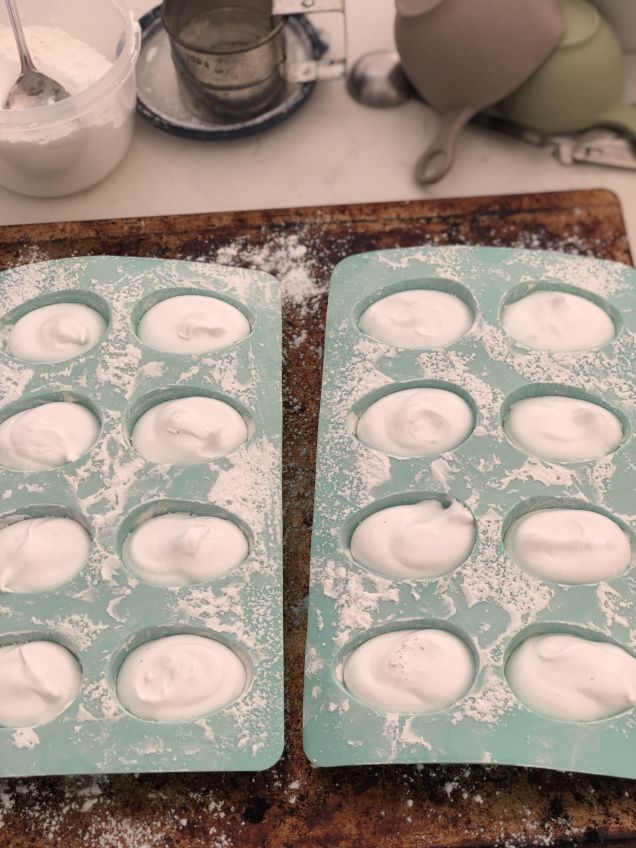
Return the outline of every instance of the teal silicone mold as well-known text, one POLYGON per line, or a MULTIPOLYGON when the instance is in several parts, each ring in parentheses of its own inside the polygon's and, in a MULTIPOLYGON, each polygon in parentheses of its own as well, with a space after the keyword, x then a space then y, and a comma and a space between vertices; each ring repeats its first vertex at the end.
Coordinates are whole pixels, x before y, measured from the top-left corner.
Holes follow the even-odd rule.
POLYGON ((78 399, 92 407, 102 423, 98 443, 80 460, 50 472, 2 471, 1 526, 14 516, 67 514, 82 522, 94 538, 89 563, 71 583, 46 593, 0 595, 0 643, 45 637, 62 643, 76 655, 84 671, 81 693, 58 719, 28 731, 0 728, 0 776, 111 772, 254 770, 267 768, 281 756, 283 740, 282 559, 281 524, 281 356, 280 294, 278 281, 265 273, 205 264, 132 258, 98 257, 52 261, 14 269, 0 276, 4 313, 0 323, 0 338, 16 318, 35 307, 60 300, 77 300, 95 307, 110 321, 107 336, 84 356, 56 364, 27 364, 0 352, 0 419, 30 403, 34 397, 78 399), (115 682, 118 668, 129 651, 151 638, 181 632, 199 633, 225 642, 243 657, 251 678, 244 695, 225 708, 196 721, 169 724, 139 720, 125 711, 116 699, 115 682), (180 509, 234 518, 250 540, 250 555, 240 566, 214 582, 176 589, 164 589, 137 581, 120 560, 126 532, 153 515, 180 509), (232 402, 251 422, 250 440, 230 455, 213 462, 187 466, 156 465, 143 460, 130 446, 129 431, 137 416, 152 403, 186 394, 211 394, 232 402), (194 291, 218 295, 240 306, 253 324, 250 337, 226 349, 191 357, 157 352, 141 344, 134 331, 141 314, 163 296, 194 291))
POLYGON ((506 683, 504 665, 512 649, 525 637, 544 632, 565 631, 613 642, 634 653, 636 646, 636 568, 606 583, 568 586, 544 582, 520 569, 508 558, 501 539, 511 517, 528 506, 585 505, 614 517, 633 534, 636 451, 632 434, 636 402, 633 368, 636 360, 636 271, 623 265, 555 253, 474 247, 394 249, 351 257, 338 264, 332 277, 327 324, 317 466, 304 700, 305 750, 312 763, 321 766, 386 763, 485 762, 566 769, 636 778, 636 708, 612 719, 590 723, 554 721, 533 713, 518 701, 506 683), (476 679, 465 697, 446 710, 426 715, 384 714, 352 697, 342 685, 342 659, 367 638, 390 629, 437 626, 461 636, 476 656, 476 679), (430 581, 395 579, 366 570, 352 559, 347 545, 356 523, 377 507, 416 501, 419 497, 450 496, 468 505, 476 520, 476 543, 468 559, 449 575, 430 581), (395 387, 430 383, 447 383, 472 399, 476 413, 475 429, 463 444, 441 457, 389 458, 355 439, 355 421, 369 401, 395 387), (614 454, 597 462, 558 464, 531 457, 514 447, 503 433, 502 422, 508 400, 553 391, 593 398, 619 412, 624 430, 624 441, 614 454), (614 340, 598 351, 566 354, 541 353, 517 346, 501 327, 500 312, 504 303, 538 287, 581 291, 608 310, 618 331, 614 340), (414 287, 438 288, 460 295, 475 311, 475 323, 464 338, 444 350, 406 351, 374 340, 361 333, 356 324, 364 308, 387 293, 414 287))

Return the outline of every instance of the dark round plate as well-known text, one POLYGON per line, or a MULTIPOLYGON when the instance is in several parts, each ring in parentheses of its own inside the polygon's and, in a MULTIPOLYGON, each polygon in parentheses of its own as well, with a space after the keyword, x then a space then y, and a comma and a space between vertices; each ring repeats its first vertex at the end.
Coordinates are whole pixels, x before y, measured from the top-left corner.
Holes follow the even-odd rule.
MULTIPOLYGON (((157 6, 140 19, 142 34, 141 50, 137 66, 137 111, 159 129, 179 136, 204 140, 224 140, 243 137, 261 132, 284 121, 292 115, 307 101, 315 86, 315 82, 289 83, 283 100, 273 108, 259 116, 240 123, 215 123, 207 122, 189 112, 183 103, 179 93, 175 68, 171 56, 169 39, 161 20, 161 6, 157 6)), ((325 53, 327 47, 315 29, 304 16, 294 16, 289 18, 285 29, 287 54, 299 61, 318 59, 325 53)))

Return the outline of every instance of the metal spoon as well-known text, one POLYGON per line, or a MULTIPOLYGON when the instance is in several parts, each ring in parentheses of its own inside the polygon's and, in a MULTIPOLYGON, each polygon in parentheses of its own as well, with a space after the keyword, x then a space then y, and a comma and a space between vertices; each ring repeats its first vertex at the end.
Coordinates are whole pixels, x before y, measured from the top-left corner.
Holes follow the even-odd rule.
POLYGON ((389 108, 401 105, 416 94, 403 71, 397 51, 387 50, 378 50, 363 55, 356 61, 349 74, 347 81, 347 88, 350 95, 359 103, 374 108, 389 108))
POLYGON ((54 80, 36 69, 30 55, 16 5, 14 0, 5 0, 9 17, 13 30, 21 62, 21 74, 10 90, 2 108, 9 110, 21 110, 50 104, 67 98, 71 95, 64 87, 54 80))

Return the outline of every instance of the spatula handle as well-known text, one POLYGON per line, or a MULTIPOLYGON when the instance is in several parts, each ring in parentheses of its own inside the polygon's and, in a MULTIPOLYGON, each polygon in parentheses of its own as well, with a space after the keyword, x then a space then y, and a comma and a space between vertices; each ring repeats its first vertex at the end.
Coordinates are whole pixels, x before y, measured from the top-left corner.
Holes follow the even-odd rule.
POLYGON ((448 172, 453 163, 456 144, 459 134, 465 125, 475 113, 475 108, 469 107, 463 109, 451 110, 441 115, 441 122, 436 135, 432 142, 419 159, 415 167, 415 176, 418 182, 425 185, 437 182, 448 172))

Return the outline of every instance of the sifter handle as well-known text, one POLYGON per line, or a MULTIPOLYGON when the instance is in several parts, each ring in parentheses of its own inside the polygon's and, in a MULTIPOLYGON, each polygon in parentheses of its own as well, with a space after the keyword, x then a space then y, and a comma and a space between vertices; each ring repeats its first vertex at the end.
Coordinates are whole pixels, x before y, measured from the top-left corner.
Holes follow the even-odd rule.
MULTIPOLYGON (((303 60, 287 57, 285 62, 284 75, 288 81, 296 83, 306 83, 339 79, 346 75, 346 55, 338 56, 324 55, 328 50, 328 45, 324 43, 307 18, 304 24, 305 28, 310 27, 311 31, 315 33, 316 39, 310 36, 314 46, 313 59, 303 60), (316 40, 319 45, 316 51, 316 40)), ((343 44, 346 44, 346 29, 345 0, 274 0, 272 9, 274 15, 309 15, 322 12, 339 12, 342 16, 342 22, 343 44)), ((304 18, 300 17, 299 22, 303 22, 304 18)))
POLYGON ((273 0, 272 10, 272 14, 276 16, 283 16, 299 14, 309 14, 323 12, 338 11, 344 13, 344 6, 345 0, 273 0))

